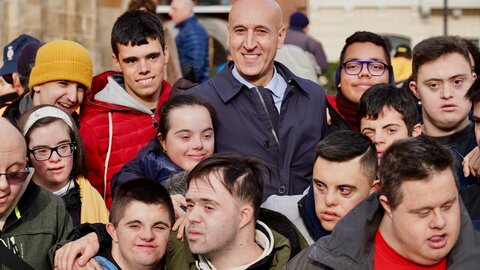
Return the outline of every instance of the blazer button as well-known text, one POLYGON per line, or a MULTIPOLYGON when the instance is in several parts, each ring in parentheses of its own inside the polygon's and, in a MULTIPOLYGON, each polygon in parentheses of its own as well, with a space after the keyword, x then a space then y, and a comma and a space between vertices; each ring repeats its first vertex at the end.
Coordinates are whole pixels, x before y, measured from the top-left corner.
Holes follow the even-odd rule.
POLYGON ((269 148, 273 145, 272 144, 270 140, 265 140, 263 143, 264 147, 269 148))
POLYGON ((280 185, 282 186, 279 186, 278 190, 279 194, 285 194, 286 190, 286 187, 284 185, 280 185))

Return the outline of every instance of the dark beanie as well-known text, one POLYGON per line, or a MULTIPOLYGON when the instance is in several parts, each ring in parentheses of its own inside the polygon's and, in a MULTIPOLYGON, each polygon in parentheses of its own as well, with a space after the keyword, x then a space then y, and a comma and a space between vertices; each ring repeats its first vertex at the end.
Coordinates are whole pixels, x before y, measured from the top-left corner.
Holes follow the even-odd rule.
POLYGON ((300 12, 295 12, 291 14, 290 19, 290 28, 299 30, 303 29, 308 26, 309 22, 309 20, 307 16, 304 13, 300 12))

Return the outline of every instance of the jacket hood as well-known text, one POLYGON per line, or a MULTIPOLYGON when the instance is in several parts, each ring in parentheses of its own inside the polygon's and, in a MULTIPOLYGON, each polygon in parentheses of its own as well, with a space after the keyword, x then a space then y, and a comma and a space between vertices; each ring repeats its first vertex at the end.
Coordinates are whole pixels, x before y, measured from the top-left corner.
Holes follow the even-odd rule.
MULTIPOLYGON (((133 110, 148 114, 153 115, 152 111, 127 93, 124 87, 124 81, 122 73, 105 72, 99 75, 102 81, 109 74, 113 74, 107 77, 107 83, 104 88, 99 91, 97 90, 93 90, 89 92, 85 101, 81 109, 89 112, 87 113, 133 110)), ((159 101, 156 110, 157 117, 160 109, 160 108, 168 99, 171 88, 171 86, 165 79, 162 83, 162 89, 159 97, 159 101)), ((96 84, 100 85, 103 83, 98 83, 96 84)))

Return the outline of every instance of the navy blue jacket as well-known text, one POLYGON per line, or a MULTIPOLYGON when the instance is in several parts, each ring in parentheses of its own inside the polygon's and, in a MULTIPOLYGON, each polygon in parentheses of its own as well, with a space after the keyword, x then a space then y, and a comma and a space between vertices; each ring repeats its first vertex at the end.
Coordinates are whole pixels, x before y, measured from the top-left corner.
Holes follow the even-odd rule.
POLYGON ((162 182, 168 179, 175 174, 184 171, 171 161, 162 151, 156 137, 150 140, 148 144, 141 149, 133 159, 128 162, 113 176, 111 184, 112 197, 113 197, 115 189, 119 186, 124 183, 140 177, 147 177, 162 182))
POLYGON ((175 26, 180 30, 178 34, 175 38, 176 45, 178 50, 179 58, 182 69, 188 64, 192 64, 194 69, 196 81, 198 83, 205 82, 209 77, 209 37, 206 31, 198 21, 197 17, 193 16, 175 26))
POLYGON ((232 74, 233 62, 230 62, 224 70, 205 83, 190 89, 186 92, 196 94, 211 104, 216 109, 218 120, 215 132, 215 148, 217 152, 230 152, 258 158, 269 164, 276 174, 272 182, 265 183, 264 199, 273 194, 300 194, 310 185, 315 155, 315 145, 326 135, 326 98, 324 89, 314 82, 297 77, 282 64, 275 62, 276 71, 286 80, 287 85, 279 116, 278 128, 279 146, 276 142, 271 131, 269 121, 263 108, 254 92, 235 79, 232 74))

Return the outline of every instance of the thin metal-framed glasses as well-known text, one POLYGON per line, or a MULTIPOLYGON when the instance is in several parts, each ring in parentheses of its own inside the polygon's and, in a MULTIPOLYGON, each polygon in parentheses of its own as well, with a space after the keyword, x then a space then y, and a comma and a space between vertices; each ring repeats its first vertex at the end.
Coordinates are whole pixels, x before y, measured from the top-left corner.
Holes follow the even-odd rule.
POLYGON ((3 174, 5 176, 7 181, 10 185, 13 184, 18 184, 24 182, 29 176, 29 175, 33 174, 34 170, 35 169, 31 168, 26 167, 25 169, 16 172, 12 172, 0 173, 0 178, 3 174))
POLYGON ((55 147, 43 147, 45 146, 35 148, 33 149, 28 149, 28 152, 32 154, 34 158, 38 161, 42 161, 49 160, 54 152, 55 152, 61 157, 68 157, 72 155, 76 149, 76 146, 75 142, 67 142, 69 143, 64 143, 60 144, 55 147))
POLYGON ((352 60, 346 62, 342 65, 345 71, 348 75, 357 75, 361 73, 363 69, 363 66, 366 65, 367 69, 371 76, 381 76, 384 74, 388 67, 388 65, 384 63, 377 61, 366 61, 356 60, 352 60))

